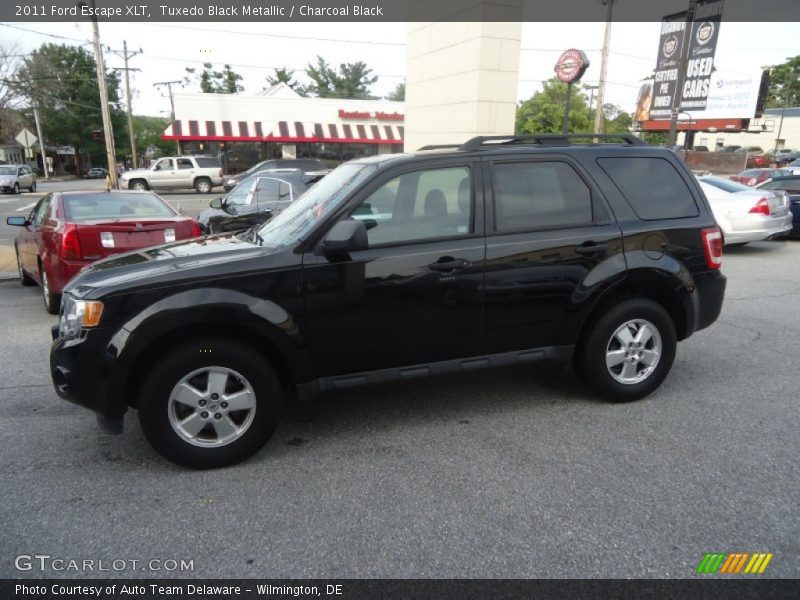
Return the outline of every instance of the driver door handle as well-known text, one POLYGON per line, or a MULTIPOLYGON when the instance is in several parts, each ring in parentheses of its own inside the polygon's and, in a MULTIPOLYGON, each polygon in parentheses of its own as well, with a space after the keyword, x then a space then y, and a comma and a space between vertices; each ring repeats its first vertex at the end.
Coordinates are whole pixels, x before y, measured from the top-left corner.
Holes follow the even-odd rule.
POLYGON ((579 254, 586 255, 597 254, 607 252, 610 246, 604 243, 586 242, 581 245, 575 248, 575 252, 579 254))
POLYGON ((450 272, 463 269, 470 265, 469 261, 465 259, 452 259, 447 257, 429 265, 430 270, 442 272, 450 272))

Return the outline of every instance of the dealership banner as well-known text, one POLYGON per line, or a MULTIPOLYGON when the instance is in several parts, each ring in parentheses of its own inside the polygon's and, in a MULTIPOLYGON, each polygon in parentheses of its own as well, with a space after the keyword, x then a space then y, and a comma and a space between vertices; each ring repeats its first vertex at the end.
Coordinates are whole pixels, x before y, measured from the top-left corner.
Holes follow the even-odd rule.
MULTIPOLYGON (((686 13, 677 13, 663 18, 656 67, 650 92, 651 96, 649 103, 641 98, 637 107, 637 120, 643 121, 650 119, 657 120, 670 118, 673 101, 676 91, 685 34, 686 26, 686 13)), ((642 90, 643 93, 648 87, 646 83, 642 90)))
POLYGON ((712 74, 714 70, 714 60, 723 7, 723 0, 711 0, 704 2, 698 2, 688 44, 688 56, 680 110, 705 111, 709 94, 712 74))

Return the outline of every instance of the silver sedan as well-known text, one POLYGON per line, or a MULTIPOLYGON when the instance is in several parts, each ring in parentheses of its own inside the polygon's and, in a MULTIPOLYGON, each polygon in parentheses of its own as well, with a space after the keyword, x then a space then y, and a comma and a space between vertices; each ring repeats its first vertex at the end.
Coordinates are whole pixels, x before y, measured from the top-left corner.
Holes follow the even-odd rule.
POLYGON ((741 244, 775 238, 788 234, 792 229, 792 215, 786 194, 755 189, 721 177, 708 176, 698 178, 716 220, 723 234, 723 240, 726 245, 741 244))

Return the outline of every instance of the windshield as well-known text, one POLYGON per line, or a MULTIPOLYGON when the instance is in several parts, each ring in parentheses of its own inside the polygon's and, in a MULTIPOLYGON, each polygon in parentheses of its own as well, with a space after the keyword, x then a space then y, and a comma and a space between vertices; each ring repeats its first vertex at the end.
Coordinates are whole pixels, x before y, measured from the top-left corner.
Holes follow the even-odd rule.
POLYGON ((0 175, 16 175, 17 171, 16 167, 0 166, 0 175))
POLYGON ((705 177, 700 180, 726 192, 734 193, 742 191, 752 191, 752 188, 740 183, 727 179, 715 177, 705 177))
POLYGON ((378 167, 374 165, 354 163, 346 163, 337 168, 275 217, 267 222, 258 230, 256 238, 261 245, 276 247, 289 245, 305 238, 319 222, 323 221, 339 204, 340 200, 368 178, 378 167))

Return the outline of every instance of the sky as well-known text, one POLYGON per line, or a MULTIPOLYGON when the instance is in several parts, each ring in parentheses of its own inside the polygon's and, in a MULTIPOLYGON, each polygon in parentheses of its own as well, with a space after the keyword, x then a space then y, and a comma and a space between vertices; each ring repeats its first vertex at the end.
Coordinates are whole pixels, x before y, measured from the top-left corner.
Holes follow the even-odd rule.
MULTIPOLYGON (((379 78, 372 90, 376 95, 387 96, 404 78, 407 23, 188 23, 182 24, 152 23, 100 23, 101 44, 120 51, 125 39, 129 50, 143 50, 129 64, 141 71, 132 72, 134 114, 167 115, 170 107, 166 92, 153 87, 154 82, 183 79, 186 67, 202 67, 202 62, 212 62, 217 69, 228 63, 244 77, 245 96, 260 91, 275 67, 294 69, 297 80, 307 81, 302 70, 320 54, 331 64, 364 60, 379 78)), ((541 87, 541 82, 553 76, 553 66, 561 51, 573 47, 584 50, 592 62, 581 83, 596 85, 599 77, 605 22, 585 23, 523 23, 517 98, 524 101, 541 87)), ((726 72, 749 75, 761 67, 782 63, 789 57, 800 54, 800 23, 735 23, 722 21, 715 65, 726 72)), ((653 71, 658 46, 660 22, 643 23, 612 23, 606 101, 632 112, 641 80, 653 71)), ((91 40, 89 23, 0 23, 0 43, 7 47, 16 45, 20 53, 28 52, 45 42, 80 44, 91 40)), ((107 68, 123 67, 122 59, 106 51, 107 68)), ((186 87, 183 91, 200 91, 196 87, 186 87)))

